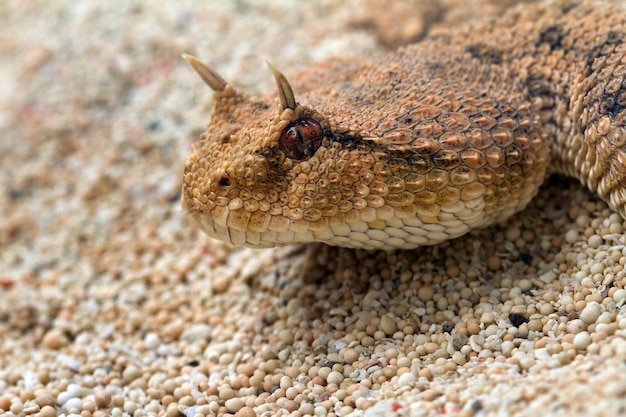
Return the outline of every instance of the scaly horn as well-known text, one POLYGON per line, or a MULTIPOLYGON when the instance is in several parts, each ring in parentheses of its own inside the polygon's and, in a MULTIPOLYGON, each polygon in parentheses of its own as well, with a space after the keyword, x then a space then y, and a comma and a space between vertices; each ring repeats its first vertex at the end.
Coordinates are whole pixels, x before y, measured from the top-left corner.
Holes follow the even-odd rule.
POLYGON ((225 80, 213 70, 193 56, 186 54, 182 54, 182 57, 212 90, 218 92, 224 90, 227 84, 225 80))
POLYGON ((280 101, 283 108, 285 109, 289 108, 290 109, 295 110, 296 106, 296 102, 294 94, 292 89, 288 81, 284 75, 270 62, 266 60, 266 63, 273 74, 275 78, 278 90, 280 101))

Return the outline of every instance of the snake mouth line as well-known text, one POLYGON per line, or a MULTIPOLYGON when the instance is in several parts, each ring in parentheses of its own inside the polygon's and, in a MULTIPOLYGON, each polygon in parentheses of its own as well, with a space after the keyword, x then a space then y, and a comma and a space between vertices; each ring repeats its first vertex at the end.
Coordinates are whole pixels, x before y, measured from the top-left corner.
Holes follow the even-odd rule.
POLYGON ((467 206, 467 216, 463 221, 455 217, 435 223, 425 223, 416 217, 409 217, 401 220, 397 218, 384 220, 372 218, 365 222, 368 215, 364 212, 360 213, 362 219, 345 222, 329 221, 326 227, 321 227, 317 224, 302 220, 294 220, 276 215, 272 226, 267 226, 262 230, 255 230, 228 222, 243 214, 225 208, 212 213, 196 208, 189 209, 189 215, 193 217, 201 229, 210 237, 225 241, 236 246, 256 248, 265 248, 298 243, 320 242, 335 246, 351 247, 357 249, 386 249, 392 247, 409 249, 438 243, 461 236, 473 228, 480 226, 480 216, 485 203, 481 198, 467 206))

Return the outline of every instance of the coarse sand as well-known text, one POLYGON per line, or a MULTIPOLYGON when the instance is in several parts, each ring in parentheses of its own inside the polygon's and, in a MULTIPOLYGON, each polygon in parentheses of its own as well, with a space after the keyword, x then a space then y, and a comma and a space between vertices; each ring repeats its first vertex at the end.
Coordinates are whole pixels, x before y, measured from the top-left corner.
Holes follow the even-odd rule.
POLYGON ((164 3, 132 1, 6 1, 0 3, 0 212, 0 410, 3 416, 346 416, 617 416, 626 414, 626 249, 623 219, 576 182, 553 176, 527 209, 507 222, 440 245, 411 251, 368 252, 313 245, 262 250, 238 249, 205 237, 179 208, 183 161, 208 121, 211 93, 179 56, 186 51, 210 63, 229 83, 256 95, 273 89, 273 78, 263 62, 269 58, 289 77, 312 61, 339 55, 373 54, 486 13, 496 13, 512 1, 399 1, 382 6, 376 1, 181 1, 164 3))

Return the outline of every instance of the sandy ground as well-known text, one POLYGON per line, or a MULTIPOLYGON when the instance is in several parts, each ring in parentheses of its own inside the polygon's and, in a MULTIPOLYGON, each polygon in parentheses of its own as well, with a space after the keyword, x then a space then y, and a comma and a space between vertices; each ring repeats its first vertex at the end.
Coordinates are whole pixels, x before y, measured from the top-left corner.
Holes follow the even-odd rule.
POLYGON ((624 221, 576 182, 552 177, 529 208, 508 222, 432 248, 408 252, 376 253, 315 246, 262 250, 237 249, 204 237, 179 208, 182 167, 186 156, 206 125, 212 94, 179 57, 185 51, 204 59, 237 87, 257 95, 274 87, 264 59, 271 59, 288 77, 312 61, 336 55, 375 53, 475 16, 496 11, 504 5, 475 2, 472 10, 451 8, 454 1, 384 6, 363 2, 268 0, 152 3, 142 2, 3 1, 0 7, 0 187, 0 410, 6 415, 66 415, 97 416, 312 415, 609 416, 626 414, 626 294, 624 221))

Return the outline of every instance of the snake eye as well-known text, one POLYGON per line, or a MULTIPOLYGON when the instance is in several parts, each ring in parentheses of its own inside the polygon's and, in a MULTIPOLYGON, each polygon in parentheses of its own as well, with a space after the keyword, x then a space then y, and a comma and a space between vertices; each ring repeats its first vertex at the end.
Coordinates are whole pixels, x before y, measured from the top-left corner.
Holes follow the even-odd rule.
POLYGON ((321 126, 316 120, 309 118, 301 118, 291 123, 282 131, 279 141, 280 149, 290 158, 296 160, 305 160, 310 158, 321 145, 324 136, 324 132, 321 126))

